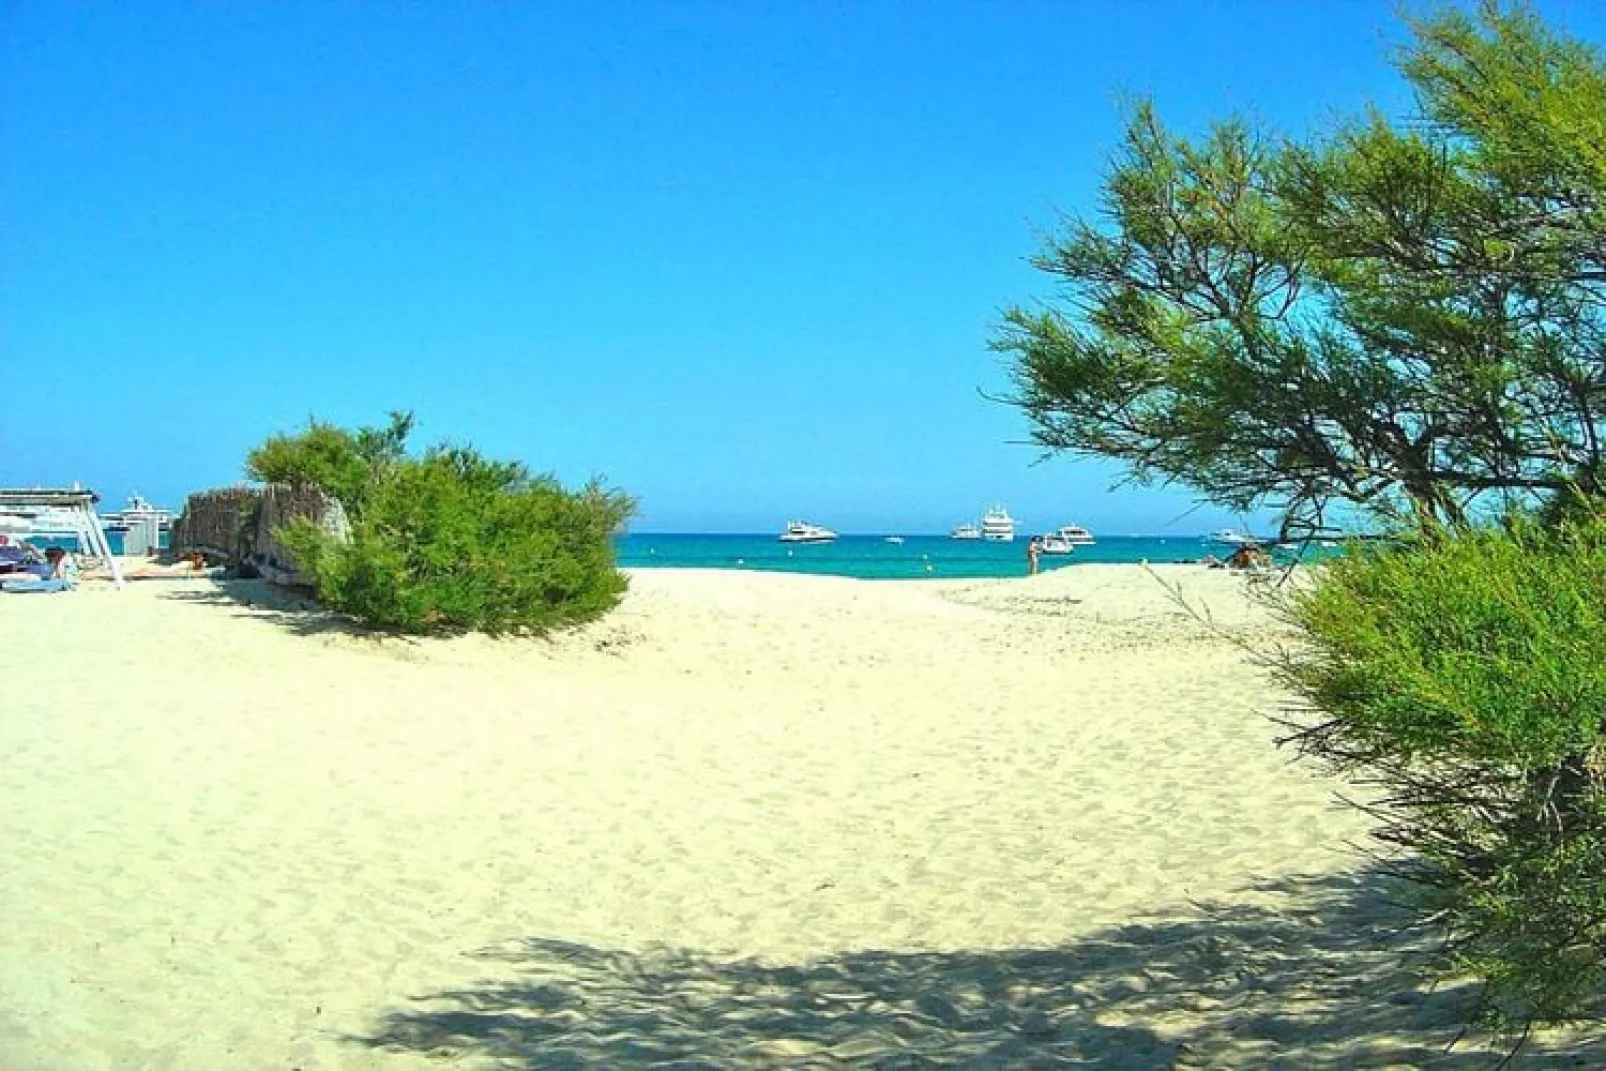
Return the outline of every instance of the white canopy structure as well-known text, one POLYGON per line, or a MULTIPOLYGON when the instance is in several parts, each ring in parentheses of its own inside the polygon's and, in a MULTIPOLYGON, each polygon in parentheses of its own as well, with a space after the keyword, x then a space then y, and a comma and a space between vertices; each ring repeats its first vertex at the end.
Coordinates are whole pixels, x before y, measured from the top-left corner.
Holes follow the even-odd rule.
POLYGON ((104 560, 115 583, 120 589, 125 584, 118 560, 112 553, 95 508, 99 496, 87 489, 0 489, 0 514, 10 519, 9 524, 18 529, 26 523, 30 535, 71 535, 77 537, 81 549, 104 560))

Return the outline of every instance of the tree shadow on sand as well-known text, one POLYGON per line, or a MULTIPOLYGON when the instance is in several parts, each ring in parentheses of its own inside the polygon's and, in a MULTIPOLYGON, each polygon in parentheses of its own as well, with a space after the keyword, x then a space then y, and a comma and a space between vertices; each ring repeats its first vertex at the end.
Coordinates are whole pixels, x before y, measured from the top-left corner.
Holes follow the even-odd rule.
MULTIPOLYGON (((1073 1065, 1133 1068, 1250 1066, 1304 1068, 1400 1066, 1489 1067, 1506 1053, 1468 1040, 1448 1051, 1472 994, 1465 988, 1428 991, 1411 970, 1429 945, 1401 929, 1404 917, 1377 874, 1282 881, 1250 890, 1240 905, 1200 905, 1191 918, 1121 926, 1057 948, 931 953, 853 952, 790 967, 728 960, 679 949, 621 952, 537 937, 476 954, 492 977, 476 986, 419 996, 410 1008, 390 1014, 373 1035, 352 1040, 384 1050, 486 1060, 508 1067, 1049 1067, 1073 1065)), ((1548 1051, 1534 1044, 1513 1066, 1601 1067, 1606 1049, 1548 1051)))
POLYGON ((391 633, 366 629, 353 620, 321 607, 310 594, 276 586, 263 580, 247 579, 228 579, 164 593, 165 598, 182 602, 229 607, 238 611, 237 616, 265 622, 302 636, 332 633, 371 638, 394 638, 391 633))

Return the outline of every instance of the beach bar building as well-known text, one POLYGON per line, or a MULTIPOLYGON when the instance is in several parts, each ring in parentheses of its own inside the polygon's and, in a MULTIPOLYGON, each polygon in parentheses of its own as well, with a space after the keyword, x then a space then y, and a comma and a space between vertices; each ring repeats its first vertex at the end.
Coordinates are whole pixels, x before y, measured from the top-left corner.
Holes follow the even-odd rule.
POLYGON ((21 517, 34 519, 34 531, 40 534, 75 536, 83 552, 103 559, 116 585, 121 588, 125 583, 118 559, 112 552, 95 507, 100 497, 92 491, 75 487, 71 489, 0 489, 0 514, 15 514, 21 517))

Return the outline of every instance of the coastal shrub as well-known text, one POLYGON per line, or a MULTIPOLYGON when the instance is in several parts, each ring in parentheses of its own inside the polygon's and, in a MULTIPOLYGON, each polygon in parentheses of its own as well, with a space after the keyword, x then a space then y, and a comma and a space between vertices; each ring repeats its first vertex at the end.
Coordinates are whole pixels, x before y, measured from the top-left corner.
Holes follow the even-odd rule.
POLYGON ((1531 1022, 1598 1016, 1606 967, 1606 523, 1593 519, 1550 527, 1517 518, 1502 528, 1442 534, 1403 546, 1354 552, 1324 568, 1320 583, 1292 596, 1289 607, 1309 646, 1282 659, 1282 676, 1308 704, 1309 719, 1298 739, 1305 750, 1382 787, 1377 836, 1401 850, 1396 863, 1421 893, 1421 907, 1447 934, 1447 967, 1486 981, 1483 1010, 1496 1025, 1522 1028, 1531 1022))
POLYGON ((404 457, 407 440, 414 426, 413 413, 392 412, 387 427, 349 430, 313 418, 305 430, 299 433, 274 435, 247 454, 246 475, 267 484, 281 483, 296 486, 316 486, 339 500, 351 517, 362 512, 369 493, 386 471, 404 457))
POLYGON ((471 630, 490 633, 537 632, 594 618, 617 604, 626 581, 616 568, 611 537, 634 509, 629 497, 593 484, 573 493, 552 477, 533 475, 520 463, 489 460, 467 447, 440 447, 419 458, 389 460, 365 490, 363 511, 353 517, 350 541, 337 544, 311 523, 292 524, 281 537, 325 604, 371 626, 414 633, 471 630))

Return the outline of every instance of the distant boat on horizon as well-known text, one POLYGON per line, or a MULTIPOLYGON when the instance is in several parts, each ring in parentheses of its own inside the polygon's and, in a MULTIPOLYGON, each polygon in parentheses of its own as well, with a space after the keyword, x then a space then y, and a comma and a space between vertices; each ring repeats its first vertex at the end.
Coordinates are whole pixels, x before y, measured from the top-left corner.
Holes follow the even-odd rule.
POLYGON ((820 525, 802 521, 789 521, 778 541, 785 543, 827 543, 835 541, 838 537, 837 533, 820 525))
POLYGON ((974 523, 967 522, 956 527, 950 532, 950 538, 956 540, 981 540, 983 536, 981 527, 974 523))
POLYGON ((1259 545, 1266 542, 1244 531, 1224 528, 1204 537, 1206 542, 1220 543, 1233 546, 1254 545, 1259 545))

